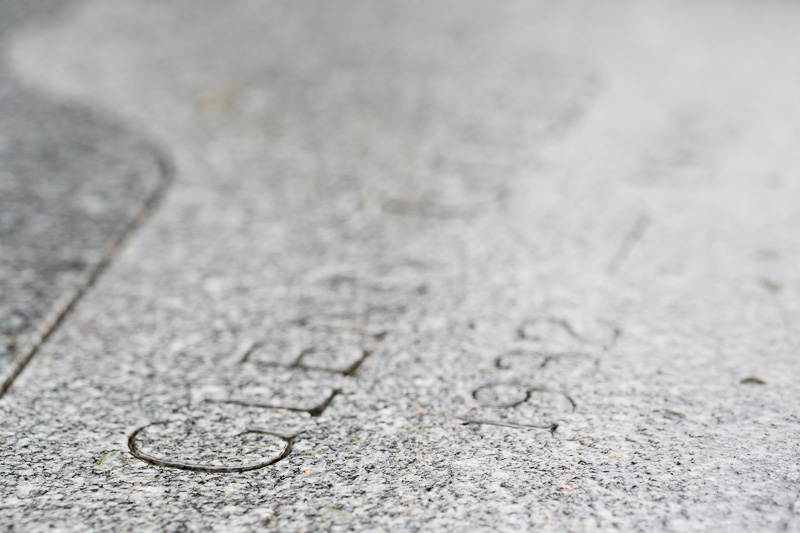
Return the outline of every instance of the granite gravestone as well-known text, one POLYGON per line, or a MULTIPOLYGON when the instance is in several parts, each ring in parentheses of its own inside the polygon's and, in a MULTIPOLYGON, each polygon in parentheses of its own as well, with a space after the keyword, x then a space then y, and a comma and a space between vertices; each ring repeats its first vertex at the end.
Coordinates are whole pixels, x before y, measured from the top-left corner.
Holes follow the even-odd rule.
POLYGON ((315 530, 798 530, 797 454, 798 280, 797 87, 797 6, 788 2, 379 2, 280 3, 251 0, 112 3, 88 0, 17 31, 5 50, 19 80, 126 122, 164 148, 177 170, 174 185, 153 218, 140 228, 0 402, 2 524, 23 529, 315 530))

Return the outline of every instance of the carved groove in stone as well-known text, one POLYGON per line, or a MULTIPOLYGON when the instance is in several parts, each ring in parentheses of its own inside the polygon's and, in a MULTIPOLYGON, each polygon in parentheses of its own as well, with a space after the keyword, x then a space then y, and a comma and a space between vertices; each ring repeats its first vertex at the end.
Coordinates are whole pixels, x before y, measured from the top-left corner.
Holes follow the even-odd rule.
POLYGON ((294 441, 299 433, 289 435, 280 431, 267 428, 249 427, 243 432, 235 436, 237 437, 247 434, 262 434, 276 437, 284 442, 284 446, 277 456, 255 462, 224 465, 211 465, 195 462, 182 460, 165 456, 161 457, 142 450, 139 444, 140 435, 149 428, 156 426, 161 426, 182 421, 156 421, 136 429, 128 438, 128 446, 132 455, 141 460, 154 465, 198 472, 223 473, 244 472, 263 468, 274 464, 284 459, 291 453, 294 441))

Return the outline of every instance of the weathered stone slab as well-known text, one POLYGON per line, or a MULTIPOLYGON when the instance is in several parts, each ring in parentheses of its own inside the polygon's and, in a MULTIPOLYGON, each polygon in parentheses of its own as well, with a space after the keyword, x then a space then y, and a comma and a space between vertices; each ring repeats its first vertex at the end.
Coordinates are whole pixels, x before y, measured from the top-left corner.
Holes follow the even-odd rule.
MULTIPOLYGON (((163 170, 150 148, 122 128, 101 119, 88 110, 57 103, 14 80, 5 64, 0 63, 0 395, 4 392, 21 368, 58 321, 93 279, 101 265, 108 260, 120 238, 142 212, 144 206, 163 182, 163 170)), ((32 15, 55 7, 54 2, 30 2, 6 1, 0 4, 0 36, 32 15)))
POLYGON ((798 88, 796 5, 788 2, 373 2, 284 3, 255 1, 92 2, 18 34, 10 54, 17 73, 27 82, 119 115, 165 145, 176 166, 176 188, 50 340, 0 404, 2 523, 23 528, 285 530, 567 530, 779 531, 800 529, 797 459, 798 281, 798 88), (330 354, 369 342, 369 355, 354 368, 330 354), (322 359, 306 366, 310 348, 322 359))

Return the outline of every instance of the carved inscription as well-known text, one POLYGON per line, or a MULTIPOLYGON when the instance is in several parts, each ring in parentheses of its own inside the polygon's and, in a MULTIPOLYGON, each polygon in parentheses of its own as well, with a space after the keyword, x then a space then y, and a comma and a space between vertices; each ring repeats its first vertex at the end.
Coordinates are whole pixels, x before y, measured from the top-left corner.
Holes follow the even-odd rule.
MULTIPOLYGON (((295 440, 306 430, 297 428, 298 423, 312 426, 342 391, 331 383, 353 375, 390 332, 385 326, 406 310, 402 304, 383 305, 369 304, 358 310, 341 310, 299 317, 267 330, 262 338, 245 346, 238 356, 238 368, 252 376, 275 366, 295 377, 279 386, 245 382, 242 378, 240 386, 215 387, 210 391, 199 391, 199 400, 185 418, 152 422, 138 428, 129 435, 128 446, 133 456, 154 465, 201 472, 242 472, 272 465, 289 456, 295 440)), ((391 284, 383 280, 347 278, 346 282, 356 294, 365 287, 367 291, 391 291, 391 284)), ((416 297, 421 291, 403 286, 403 294, 416 297)), ((331 285, 331 290, 341 289, 338 282, 331 285)))
POLYGON ((291 453, 293 443, 298 434, 288 434, 278 429, 247 427, 235 434, 224 430, 228 426, 222 425, 216 428, 203 427, 200 420, 191 420, 179 421, 157 421, 137 429, 129 436, 128 445, 132 455, 151 464, 201 472, 243 472, 265 467, 280 461, 291 453))
POLYGON ((619 331, 602 326, 598 327, 590 334, 581 333, 568 321, 561 318, 539 317, 524 321, 515 329, 513 344, 508 348, 501 350, 494 360, 494 367, 499 372, 514 375, 514 381, 500 381, 484 384, 471 391, 475 405, 468 415, 458 417, 466 424, 486 424, 522 429, 540 429, 555 433, 559 426, 557 422, 562 415, 574 412, 577 407, 576 402, 564 391, 552 388, 554 384, 562 382, 569 383, 576 379, 591 375, 597 371, 600 353, 608 350, 616 340, 619 331))
POLYGON ((358 327, 316 322, 310 318, 274 329, 261 341, 257 342, 245 355, 244 361, 258 364, 277 365, 352 375, 372 352, 385 335, 383 331, 371 334, 358 327))

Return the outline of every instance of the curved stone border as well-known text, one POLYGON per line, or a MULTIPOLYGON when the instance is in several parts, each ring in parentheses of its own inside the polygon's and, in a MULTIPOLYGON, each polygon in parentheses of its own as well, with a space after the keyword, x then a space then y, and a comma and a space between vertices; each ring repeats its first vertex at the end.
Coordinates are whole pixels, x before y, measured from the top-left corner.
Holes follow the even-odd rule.
POLYGON ((87 272, 83 280, 70 292, 58 299, 25 346, 18 353, 14 362, 6 375, 0 377, 0 399, 4 396, 44 343, 60 325, 82 297, 97 281, 102 273, 107 269, 134 231, 144 223, 161 201, 174 178, 174 170, 170 157, 153 143, 136 136, 138 141, 150 151, 159 169, 159 181, 150 195, 144 202, 136 215, 108 246, 101 259, 93 268, 87 272))

